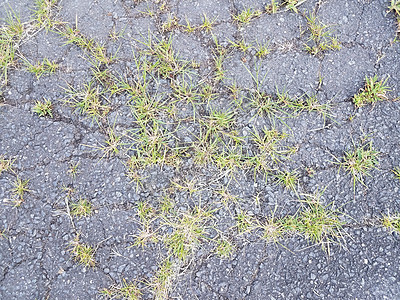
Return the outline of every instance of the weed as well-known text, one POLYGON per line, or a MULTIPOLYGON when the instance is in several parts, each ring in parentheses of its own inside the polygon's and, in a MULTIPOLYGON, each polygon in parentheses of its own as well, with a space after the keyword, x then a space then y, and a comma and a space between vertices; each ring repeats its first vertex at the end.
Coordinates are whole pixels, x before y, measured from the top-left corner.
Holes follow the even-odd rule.
POLYGON ((265 9, 266 13, 270 14, 274 14, 277 13, 280 7, 280 5, 277 0, 271 0, 271 3, 265 6, 265 9))
POLYGON ((72 178, 75 178, 76 176, 79 172, 78 168, 80 163, 80 162, 75 163, 71 162, 69 166, 69 168, 67 172, 68 173, 69 173, 72 178))
POLYGON ((135 236, 135 242, 132 246, 139 246, 143 247, 150 242, 155 243, 159 240, 157 234, 152 228, 152 224, 157 218, 155 209, 146 202, 139 202, 137 208, 137 214, 140 220, 140 225, 141 223, 142 228, 141 232, 135 236))
POLYGON ((172 14, 168 14, 166 22, 163 23, 161 27, 161 31, 164 32, 168 32, 173 30, 173 29, 178 27, 178 23, 179 19, 175 16, 172 14))
POLYGON ((248 232, 252 230, 254 226, 254 221, 252 217, 245 212, 243 211, 242 211, 238 213, 236 217, 236 226, 239 232, 239 233, 243 233, 248 232))
POLYGON ((217 82, 218 82, 224 79, 225 77, 225 71, 223 67, 224 56, 220 56, 214 56, 215 72, 214 80, 217 82))
MULTIPOLYGON (((394 174, 396 179, 400 181, 400 167, 395 167, 392 171, 394 174)), ((0 159, 0 166, 1 164, 1 157, 0 159)), ((0 175, 1 173, 1 166, 0 168, 0 175)))
POLYGON ((372 142, 371 140, 370 142, 358 147, 354 146, 354 150, 346 152, 342 162, 338 162, 339 166, 345 168, 343 169, 352 175, 353 182, 354 190, 356 182, 359 182, 365 186, 364 181, 364 176, 370 176, 369 172, 377 167, 378 161, 379 152, 373 149, 372 142))
POLYGON ((70 208, 71 206, 70 212, 72 216, 75 216, 79 218, 86 217, 90 216, 92 212, 92 206, 90 202, 86 199, 82 198, 80 198, 77 202, 71 203, 70 208))
POLYGON ((377 75, 373 77, 365 77, 365 85, 363 89, 359 93, 354 96, 353 100, 356 107, 361 107, 367 104, 374 104, 380 101, 388 100, 386 93, 391 90, 390 87, 386 86, 386 83, 388 79, 379 81, 377 75))
POLYGON ((124 279, 123 279, 120 285, 114 285, 107 289, 103 289, 100 293, 110 299, 117 299, 134 300, 138 300, 142 297, 142 293, 137 285, 137 281, 133 281, 129 282, 124 279))
POLYGON ((278 220, 274 216, 267 218, 266 222, 261 224, 260 226, 263 231, 262 239, 266 240, 268 242, 272 242, 277 243, 280 238, 284 235, 285 231, 283 224, 285 220, 286 219, 278 220))
POLYGON ((311 240, 311 242, 321 245, 323 249, 329 253, 330 245, 331 244, 345 238, 343 237, 343 228, 344 222, 340 220, 337 210, 333 209, 333 204, 329 204, 325 206, 321 203, 321 199, 322 193, 317 192, 313 195, 307 195, 304 201, 308 207, 301 211, 298 220, 297 229, 300 233, 304 234, 306 238, 311 240))
POLYGON ((214 18, 211 22, 206 15, 207 14, 203 14, 203 22, 201 26, 200 24, 200 29, 202 29, 209 33, 212 31, 214 24, 215 23, 217 18, 214 18))
POLYGON ((176 276, 175 271, 176 266, 174 262, 173 262, 171 258, 167 258, 167 259, 163 261, 160 265, 159 269, 153 277, 150 283, 150 287, 152 287, 155 300, 159 300, 168 299, 168 295, 172 288, 172 284, 176 276))
POLYGON ((382 225, 388 230, 393 231, 391 232, 397 231, 395 232, 400 233, 400 214, 398 213, 394 215, 392 215, 388 214, 382 217, 382 225))
POLYGON ((261 15, 263 13, 259 10, 254 10, 250 8, 248 8, 239 13, 240 14, 234 15, 232 17, 233 19, 239 26, 246 25, 253 19, 261 15))
POLYGON ((60 22, 55 21, 53 17, 54 13, 54 9, 56 8, 57 4, 57 0, 35 0, 34 15, 34 17, 37 23, 37 26, 40 28, 44 27, 47 31, 52 28, 55 24, 59 24, 60 22))
POLYGON ((40 62, 40 61, 33 65, 27 61, 25 62, 27 67, 27 70, 35 75, 38 80, 43 74, 49 74, 53 73, 57 70, 58 66, 59 65, 54 62, 50 62, 46 57, 44 60, 40 62))
POLYGON ((217 246, 215 250, 216 253, 219 257, 224 258, 226 259, 231 257, 234 251, 234 245, 230 242, 227 240, 223 238, 221 238, 217 240, 217 246))
POLYGON ((232 41, 228 41, 230 42, 232 46, 230 47, 233 47, 240 50, 240 51, 245 52, 252 48, 253 48, 252 44, 248 44, 243 40, 240 41, 236 43, 232 41))
POLYGON ((83 89, 79 91, 71 87, 66 90, 67 95, 70 99, 64 100, 65 103, 76 110, 81 114, 86 114, 90 117, 97 122, 101 119, 105 117, 111 109, 107 104, 103 104, 103 99, 107 101, 104 96, 104 92, 99 89, 99 87, 95 87, 93 82, 91 80, 89 83, 84 85, 83 89))
POLYGON ((307 21, 307 26, 310 33, 310 38, 307 45, 305 45, 306 51, 313 55, 318 55, 316 54, 322 53, 329 50, 339 50, 341 47, 340 43, 337 38, 338 37, 332 36, 332 31, 327 29, 331 26, 322 23, 315 15, 315 13, 311 13, 310 15, 306 17, 307 21), (309 45, 312 40, 313 45, 309 45))
POLYGON ((257 42, 257 49, 256 56, 260 58, 262 58, 264 57, 272 51, 270 47, 269 46, 270 43, 269 42, 262 44, 261 44, 257 42))
POLYGON ((293 191, 296 191, 296 188, 299 180, 299 176, 296 170, 292 171, 288 171, 284 170, 286 171, 278 171, 278 174, 275 175, 277 182, 286 188, 293 191))
POLYGON ((187 17, 185 17, 186 25, 182 25, 182 26, 186 32, 191 33, 195 32, 198 28, 199 27, 193 26, 193 28, 189 21, 187 17))
POLYGON ((3 155, 0 155, 0 175, 4 172, 14 172, 13 169, 13 163, 14 163, 16 159, 7 158, 3 155))
POLYGON ((18 44, 23 35, 24 31, 24 26, 21 22, 20 18, 13 12, 8 11, 6 14, 6 25, 0 26, 0 72, 1 70, 0 79, 0 85, 7 84, 8 82, 8 71, 11 66, 15 65, 16 52, 18 47, 18 44))
POLYGON ((33 108, 33 112, 34 112, 40 116, 38 117, 43 117, 48 116, 53 117, 52 110, 52 106, 53 108, 51 101, 45 99, 45 102, 43 102, 37 101, 34 107, 33 108))
POLYGON ((69 250, 74 260, 83 265, 86 267, 94 267, 96 263, 94 256, 95 256, 95 249, 89 245, 80 242, 79 238, 79 234, 77 234, 74 240, 69 243, 70 248, 69 250))
POLYGON ((26 192, 30 192, 30 190, 28 188, 29 179, 25 180, 22 180, 17 176, 13 184, 14 188, 12 189, 11 190, 14 196, 14 201, 13 199, 14 205, 15 207, 19 207, 24 201, 24 195, 26 192))
POLYGON ((207 238, 208 228, 207 224, 213 217, 212 212, 214 211, 205 209, 197 205, 195 208, 188 212, 182 213, 170 219, 165 219, 165 225, 171 228, 173 232, 165 236, 163 241, 167 248, 169 253, 181 261, 185 261, 189 255, 193 254, 194 250, 201 244, 202 240, 207 238))
POLYGON ((389 8, 390 12, 392 9, 399 17, 400 15, 400 0, 391 0, 389 8))

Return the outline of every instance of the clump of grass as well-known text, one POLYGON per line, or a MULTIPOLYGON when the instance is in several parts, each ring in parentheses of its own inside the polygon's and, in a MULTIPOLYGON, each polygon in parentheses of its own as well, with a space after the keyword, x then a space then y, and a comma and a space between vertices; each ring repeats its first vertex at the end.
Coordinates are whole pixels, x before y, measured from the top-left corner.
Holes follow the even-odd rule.
POLYGON ((400 233, 400 214, 399 213, 392 215, 388 214, 384 216, 383 217, 381 221, 383 226, 388 230, 394 232, 400 233))
POLYGON ((339 241, 344 238, 343 228, 344 222, 340 220, 337 210, 333 209, 333 204, 323 205, 321 201, 322 193, 317 192, 313 195, 307 195, 304 201, 308 207, 301 211, 298 217, 296 226, 297 231, 302 234, 313 243, 321 245, 323 249, 329 253, 330 245, 339 241))
POLYGON ((254 218, 244 211, 241 211, 237 214, 236 219, 236 226, 238 230, 239 233, 244 233, 249 232, 253 229, 254 225, 254 218))
POLYGON ((35 112, 40 117, 44 117, 48 116, 53 117, 52 110, 52 106, 53 108, 51 101, 45 99, 45 102, 37 101, 34 107, 33 108, 33 112, 35 112))
POLYGON ((363 89, 361 89, 359 93, 354 96, 353 100, 356 107, 361 107, 367 104, 374 104, 380 101, 388 100, 387 93, 392 90, 386 84, 388 78, 379 81, 377 75, 373 77, 365 77, 365 85, 363 89))
POLYGON ((47 30, 51 29, 55 24, 59 24, 62 22, 57 22, 54 18, 54 10, 56 9, 57 5, 57 0, 35 0, 35 4, 33 12, 34 12, 34 18, 36 22, 38 27, 40 28, 44 27, 47 30))
POLYGON ((359 182, 365 186, 364 181, 365 176, 370 176, 370 171, 376 168, 378 164, 378 158, 380 153, 373 148, 372 141, 358 147, 354 146, 354 149, 345 153, 344 157, 342 162, 336 163, 347 172, 350 173, 353 179, 353 185, 355 190, 356 182, 359 182))
POLYGON ((248 43, 246 43, 243 39, 237 42, 237 43, 232 41, 228 41, 231 43, 231 47, 235 48, 243 52, 247 52, 249 49, 253 48, 253 45, 248 43))
POLYGON ((257 49, 256 56, 260 58, 262 58, 264 57, 272 51, 269 45, 269 42, 265 43, 258 43, 257 41, 257 49))
POLYGON ((316 54, 322 53, 329 50, 340 50, 341 46, 339 41, 337 37, 333 36, 331 30, 327 29, 331 26, 322 23, 315 15, 315 13, 311 13, 310 15, 306 17, 307 21, 307 26, 310 33, 310 38, 307 44, 305 45, 306 51, 313 55, 318 55, 316 54))
POLYGON ((259 10, 254 10, 250 8, 247 8, 238 14, 232 16, 233 20, 240 26, 246 25, 250 23, 251 20, 261 15, 263 13, 259 10))
POLYGON ((265 8, 266 13, 270 14, 274 14, 277 13, 280 7, 280 5, 277 0, 271 0, 271 3, 266 5, 265 8))
POLYGON ((11 191, 14 196, 13 202, 15 207, 19 207, 24 201, 24 195, 26 192, 30 192, 30 190, 28 188, 29 179, 25 180, 20 179, 18 176, 17 176, 13 184, 14 187, 11 190, 11 191))
POLYGON ((139 234, 135 236, 135 241, 133 246, 139 247, 137 246, 145 247, 148 242, 155 243, 159 241, 158 237, 157 232, 153 230, 152 224, 158 217, 154 208, 145 202, 139 202, 137 208, 137 214, 139 218, 142 229, 139 234))
POLYGON ((71 203, 70 208, 70 212, 72 216, 75 216, 79 218, 86 217, 90 216, 92 212, 92 206, 90 202, 86 199, 82 198, 80 198, 77 202, 71 203))
POLYGON ((275 176, 277 180, 277 182, 283 186, 284 187, 290 190, 295 191, 299 180, 299 176, 297 171, 296 170, 292 171, 288 171, 287 170, 283 171, 278 171, 278 172, 275 176))
POLYGON ((69 99, 64 100, 65 103, 76 110, 81 114, 85 114, 97 122, 108 114, 111 109, 108 104, 104 104, 107 100, 104 95, 104 91, 100 90, 98 86, 96 87, 92 81, 88 82, 90 83, 84 85, 84 86, 81 90, 77 90, 71 87, 65 90, 69 99))
POLYGON ((156 273, 153 277, 149 285, 152 289, 155 300, 161 300, 168 299, 168 296, 172 289, 172 285, 177 275, 176 272, 177 264, 169 257, 160 264, 159 268, 156 273))
POLYGON ((161 31, 163 32, 167 32, 171 31, 175 28, 177 28, 179 24, 178 23, 179 19, 174 15, 172 14, 168 14, 167 19, 162 25, 161 27, 161 31))
POLYGON ((3 155, 0 155, 0 175, 4 172, 14 172, 12 166, 16 159, 7 158, 3 155))
POLYGON ((79 29, 71 27, 67 25, 57 32, 62 36, 67 39, 66 44, 73 44, 79 47, 84 50, 93 57, 94 61, 104 64, 109 64, 116 59, 116 55, 108 55, 104 45, 101 44, 85 36, 81 33, 79 29))
POLYGON ((397 16, 397 32, 400 33, 400 0, 391 0, 389 8, 390 11, 394 11, 397 16))
POLYGON ((133 300, 137 300, 141 299, 142 294, 143 294, 139 288, 136 281, 133 281, 129 282, 125 279, 122 279, 122 282, 118 285, 114 285, 109 288, 106 288, 100 291, 101 294, 105 296, 109 299, 118 299, 133 300))
POLYGON ((8 72, 9 68, 15 65, 16 61, 16 53, 18 45, 24 34, 25 28, 24 24, 21 22, 20 17, 16 15, 13 11, 8 11, 6 15, 6 24, 1 26, 0 27, 0 86, 8 83, 8 72))
POLYGON ((212 210, 207 210, 197 205, 193 210, 181 214, 169 219, 165 219, 165 225, 171 228, 173 232, 165 236, 163 241, 167 248, 169 253, 181 261, 185 261, 189 255, 193 254, 194 250, 201 244, 203 240, 207 238, 208 226, 209 221, 213 218, 212 210))
POLYGON ((35 75, 38 80, 43 74, 49 74, 53 73, 57 70, 58 66, 58 64, 54 62, 52 62, 48 59, 46 57, 43 61, 39 61, 35 64, 34 65, 32 64, 28 61, 25 62, 27 67, 27 70, 35 75))
POLYGON ((231 242, 226 239, 222 238, 221 238, 217 240, 217 245, 215 251, 218 256, 226 259, 231 257, 234 251, 234 246, 231 242))
POLYGON ((217 18, 216 17, 212 20, 208 19, 209 18, 205 15, 207 14, 203 14, 203 22, 200 26, 200 29, 204 30, 208 33, 210 33, 212 30, 217 18))
POLYGON ((79 237, 79 233, 72 242, 71 240, 70 245, 69 243, 70 248, 69 250, 74 260, 80 264, 85 266, 86 267, 94 267, 96 263, 94 256, 95 256, 95 249, 89 245, 80 242, 79 237))
POLYGON ((79 169, 78 168, 80 163, 79 161, 75 163, 73 162, 70 163, 69 168, 67 172, 72 178, 75 178, 79 172, 79 169))

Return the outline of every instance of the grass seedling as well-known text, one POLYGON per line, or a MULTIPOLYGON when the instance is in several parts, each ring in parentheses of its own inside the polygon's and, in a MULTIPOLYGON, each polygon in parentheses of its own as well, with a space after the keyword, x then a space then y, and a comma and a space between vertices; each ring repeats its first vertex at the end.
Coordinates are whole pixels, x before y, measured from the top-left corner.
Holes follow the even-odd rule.
POLYGON ((390 12, 391 11, 393 10, 400 18, 400 0, 391 0, 389 8, 390 12))
POLYGON ((139 224, 141 225, 142 229, 139 234, 135 236, 135 241, 133 246, 140 247, 144 248, 148 242, 154 243, 158 242, 157 232, 153 230, 152 223, 157 219, 156 210, 149 204, 145 202, 139 202, 137 208, 137 214, 139 218, 139 224))
POLYGON ((178 23, 179 19, 174 15, 172 14, 168 14, 166 22, 163 23, 161 27, 161 31, 164 32, 169 32, 178 27, 179 24, 178 23))
POLYGON ((203 14, 203 22, 201 26, 200 24, 200 29, 204 30, 208 33, 210 33, 212 30, 217 18, 214 18, 211 22, 206 15, 207 14, 203 14))
POLYGON ((340 220, 337 210, 333 209, 333 204, 323 205, 321 202, 322 193, 317 193, 313 195, 307 195, 304 201, 307 207, 301 211, 297 221, 297 230, 313 243, 320 245, 323 250, 327 250, 328 254, 330 253, 330 244, 344 240, 344 236, 343 228, 344 222, 340 220))
POLYGON ((111 286, 110 288, 101 290, 100 293, 110 299, 115 299, 136 300, 140 300, 143 293, 141 291, 138 286, 136 281, 134 281, 128 282, 127 280, 123 279, 122 280, 121 284, 111 286))
POLYGON ((94 267, 96 263, 94 256, 95 256, 95 249, 89 245, 80 242, 79 238, 79 234, 78 234, 73 241, 69 244, 70 248, 69 250, 74 260, 80 264, 85 266, 86 267, 94 267))
POLYGON ((92 207, 91 203, 87 200, 83 198, 80 198, 77 202, 71 203, 70 207, 70 211, 71 215, 79 218, 86 217, 90 216, 92 212, 92 207))
POLYGON ((245 212, 243 211, 242 211, 238 213, 236 217, 236 226, 238 230, 238 232, 242 234, 242 233, 249 232, 253 229, 254 225, 254 221, 252 217, 245 212))
POLYGON ((280 5, 277 0, 271 0, 271 3, 265 6, 265 9, 266 13, 270 14, 274 14, 277 13, 280 7, 280 5))
POLYGON ((0 155, 0 175, 4 172, 12 172, 14 173, 12 166, 16 159, 7 158, 9 159, 7 159, 4 155, 0 155))
POLYGON ((185 32, 191 33, 195 32, 198 28, 199 27, 193 26, 191 25, 187 17, 185 17, 186 25, 182 25, 182 28, 183 26, 185 32))
POLYGON ((168 234, 164 237, 164 241, 169 253, 181 261, 186 261, 189 255, 193 254, 195 249, 201 244, 204 239, 207 239, 209 225, 207 225, 213 217, 213 211, 205 209, 197 205, 195 208, 188 212, 182 213, 172 218, 166 219, 164 225, 169 227, 173 230, 172 233, 168 234))
POLYGON ((261 44, 257 42, 257 49, 256 56, 260 58, 264 58, 267 54, 271 53, 272 50, 271 49, 269 46, 269 42, 262 44, 261 44))
POLYGON ((391 91, 390 87, 386 86, 386 81, 387 83, 388 78, 379 81, 377 75, 373 77, 365 77, 365 85, 363 89, 361 89, 359 93, 354 96, 353 100, 356 107, 361 107, 367 104, 374 104, 380 101, 388 100, 387 92, 391 91))
POLYGON ((261 224, 260 226, 263 231, 262 239, 266 240, 267 243, 271 242, 276 243, 280 240, 279 239, 283 237, 286 231, 285 230, 282 224, 285 220, 284 219, 280 220, 276 219, 274 215, 268 218, 267 218, 266 222, 261 224))
POLYGON ((17 176, 13 184, 14 188, 11 189, 11 191, 14 196, 14 201, 13 199, 14 205, 14 207, 19 207, 24 201, 24 195, 26 192, 30 192, 30 190, 28 188, 28 184, 30 180, 22 180, 17 176))
POLYGON ((12 10, 6 12, 6 24, 1 26, 0 27, 0 86, 8 83, 8 72, 9 68, 15 65, 16 52, 18 47, 18 44, 22 37, 24 33, 25 27, 21 22, 20 17, 15 14, 12 10))
POLYGON ((152 279, 149 285, 152 289, 155 300, 160 300, 169 299, 168 295, 171 291, 173 282, 177 274, 175 270, 177 268, 176 263, 173 262, 171 258, 167 258, 167 259, 163 261, 160 265, 158 270, 152 279))
POLYGON ((69 168, 67 172, 72 178, 75 178, 79 172, 78 168, 80 163, 81 162, 75 162, 77 163, 71 162, 69 166, 69 168))
POLYGON ((234 15, 232 16, 233 20, 240 26, 246 25, 250 23, 251 20, 261 15, 263 13, 259 10, 254 10, 250 8, 248 8, 239 13, 240 14, 234 15))
POLYGON ((316 54, 322 53, 329 50, 339 50, 341 47, 340 43, 336 36, 332 36, 332 31, 327 29, 331 26, 322 23, 315 15, 315 13, 311 13, 310 15, 306 17, 307 21, 307 26, 310 33, 310 38, 308 43, 312 42, 313 45, 306 44, 305 47, 307 52, 313 55, 318 55, 316 54))
POLYGON ((397 214, 393 215, 388 214, 384 216, 383 217, 381 221, 382 221, 382 225, 388 230, 392 232, 395 232, 400 233, 400 215, 398 212, 397 214))
MULTIPOLYGON (((400 181, 400 167, 395 167, 392 171, 394 174, 396 179, 400 181)), ((1 164, 1 157, 0 159, 0 166, 1 164)), ((0 175, 1 173, 1 166, 0 168, 0 175)))
POLYGON ((27 70, 35 75, 37 79, 41 79, 39 78, 44 74, 49 74, 53 73, 57 70, 58 66, 58 64, 54 62, 52 62, 46 58, 42 61, 40 61, 33 65, 30 62, 26 61, 27 70))
POLYGON ((364 181, 364 176, 370 176, 369 172, 375 168, 378 164, 378 158, 380 153, 373 149, 372 142, 371 140, 370 142, 358 147, 354 146, 354 150, 346 152, 342 162, 341 162, 336 159, 339 162, 337 164, 352 176, 354 189, 355 189, 356 182, 359 182, 365 186, 364 181))
POLYGON ((54 9, 56 8, 57 4, 57 0, 35 0, 34 13, 34 18, 36 22, 38 27, 40 28, 44 27, 47 31, 52 28, 55 24, 60 24, 60 22, 56 22, 53 17, 54 13, 54 9))
POLYGON ((223 238, 221 238, 217 240, 217 245, 215 251, 218 256, 222 258, 227 259, 231 257, 234 251, 234 245, 230 242, 227 240, 223 238))
POLYGON ((238 49, 243 52, 245 52, 252 48, 253 48, 252 44, 248 44, 243 40, 240 41, 236 43, 232 41, 228 41, 230 42, 232 46, 231 47, 238 49))
POLYGON ((214 79, 217 83, 225 78, 225 71, 223 67, 224 56, 214 56, 215 72, 214 79))
POLYGON ((76 110, 81 114, 85 114, 90 117, 97 122, 101 119, 105 117, 111 109, 107 104, 103 104, 103 100, 107 101, 99 87, 95 87, 94 83, 92 81, 87 84, 85 84, 82 90, 77 90, 71 87, 65 91, 70 99, 64 100, 65 103, 76 110))
POLYGON ((284 187, 295 192, 298 184, 299 178, 299 176, 296 170, 292 171, 288 171, 284 170, 286 171, 278 171, 278 174, 275 175, 276 180, 277 178, 277 183, 282 185, 284 187))
POLYGON ((53 108, 51 101, 45 99, 45 102, 43 102, 37 101, 34 107, 33 108, 33 112, 37 114, 38 114, 39 117, 43 117, 50 116, 51 118, 53 117, 52 110, 52 106, 53 108))

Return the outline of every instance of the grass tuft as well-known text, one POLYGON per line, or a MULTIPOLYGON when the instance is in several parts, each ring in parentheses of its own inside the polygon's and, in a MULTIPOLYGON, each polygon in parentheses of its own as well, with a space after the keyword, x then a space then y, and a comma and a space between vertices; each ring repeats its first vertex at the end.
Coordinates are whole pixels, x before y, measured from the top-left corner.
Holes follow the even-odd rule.
POLYGON ((388 78, 379 81, 377 75, 373 77, 365 77, 365 85, 363 89, 361 89, 359 93, 354 96, 353 100, 356 107, 360 107, 364 106, 368 104, 374 104, 380 101, 388 100, 387 92, 391 91, 390 87, 386 86, 386 81, 387 83, 388 78))
POLYGON ((79 238, 79 234, 78 234, 73 241, 69 244, 70 248, 69 250, 74 260, 80 264, 85 266, 86 267, 94 267, 96 263, 94 256, 95 256, 95 249, 90 246, 80 242, 79 238))
POLYGON ((48 116, 53 117, 52 110, 53 107, 51 101, 45 99, 45 102, 43 102, 37 101, 34 107, 33 108, 33 112, 37 114, 38 114, 39 117, 44 117, 48 116))

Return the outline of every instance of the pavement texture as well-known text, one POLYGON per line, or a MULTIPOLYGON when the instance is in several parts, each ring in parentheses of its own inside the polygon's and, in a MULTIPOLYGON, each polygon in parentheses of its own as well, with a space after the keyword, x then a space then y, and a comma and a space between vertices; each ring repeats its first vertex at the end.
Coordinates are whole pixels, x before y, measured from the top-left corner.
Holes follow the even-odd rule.
MULTIPOLYGON (((265 1, 205 0, 130 1, 126 0, 65 0, 54 2, 52 18, 60 22, 49 28, 31 29, 18 45, 16 62, 7 71, 8 79, 0 88, 0 157, 13 159, 12 169, 0 173, 0 299, 324 299, 400 299, 399 233, 384 228, 380 220, 383 215, 400 213, 399 181, 391 171, 400 165, 400 117, 399 102, 393 100, 400 96, 400 46, 395 12, 388 10, 390 3, 382 0, 360 1, 352 0, 304 1, 291 10, 283 4, 276 14, 265 13, 265 1), (152 36, 155 41, 169 41, 177 56, 195 66, 187 79, 195 84, 211 82, 215 97, 200 104, 182 101, 174 102, 174 118, 167 114, 167 108, 158 116, 161 126, 170 133, 167 145, 188 147, 179 164, 155 164, 140 168, 141 183, 137 184, 129 177, 127 163, 143 142, 137 138, 138 118, 129 92, 104 93, 103 102, 111 109, 96 121, 67 104, 68 88, 78 90, 93 81, 95 66, 87 51, 60 34, 66 25, 79 28, 79 33, 103 46, 109 56, 116 54, 115 61, 96 65, 117 78, 134 79, 140 77, 136 61, 146 45, 140 42, 152 36), (272 167, 272 173, 282 170, 295 170, 298 176, 295 190, 286 189, 271 176, 267 179, 246 166, 232 173, 217 164, 197 165, 191 146, 202 133, 202 123, 213 111, 235 110, 233 130, 244 139, 240 150, 250 156, 258 151, 251 139, 254 129, 274 128, 289 135, 282 146, 297 149, 289 158, 272 167), (344 223, 340 242, 333 238, 328 251, 301 234, 287 234, 272 242, 264 239, 258 230, 241 232, 236 224, 242 211, 255 220, 298 214, 304 206, 303 195, 324 191, 321 199, 325 205, 333 204, 344 223), (315 95, 319 102, 332 106, 326 119, 316 111, 296 113, 295 117, 275 119, 257 113, 258 108, 245 102, 257 88, 255 77, 259 78, 259 87, 270 95, 283 90, 292 96, 315 95), (176 258, 164 238, 176 230, 170 221, 198 206, 214 209, 210 220, 204 221, 205 232, 184 260, 176 258), (377 167, 354 186, 351 175, 338 165, 344 154, 369 140, 379 153, 377 167), (174 217, 159 217, 149 225, 160 237, 142 246, 135 244, 144 227, 137 205, 145 203, 155 208, 167 193, 171 198, 176 212, 174 217), (313 12, 340 42, 342 48, 312 55, 304 49, 310 43, 307 18, 313 12), (364 86, 366 77, 386 78, 390 89, 386 101, 356 108, 352 99, 364 86), (81 264, 71 250, 78 236, 81 244, 90 245, 94 250, 95 265, 81 264), (56 62, 59 66, 55 72, 37 77, 28 70, 24 61, 37 62, 44 59, 56 62), (157 294, 155 281, 166 258, 173 263, 174 269, 164 293, 157 294), (71 204, 86 198, 92 205, 91 213, 84 217, 70 215, 71 204), (227 51, 223 56, 224 78, 213 82, 217 53, 215 40, 227 51), (230 241, 233 250, 226 259, 216 255, 216 239, 221 236, 230 241), (247 9, 263 12, 241 27, 232 17, 247 9), (36 102, 46 100, 52 101, 52 117, 40 116, 33 111, 36 102), (110 129, 123 139, 116 151, 106 151, 110 129), (129 297, 117 289, 126 281, 134 282, 141 291, 129 297), (15 185, 18 180, 28 180, 22 203, 16 204, 15 185), (199 29, 189 32, 183 25, 201 26, 205 16, 214 23, 211 30, 199 29), (222 204, 221 187, 225 187, 239 199, 222 204), (228 88, 235 82, 244 103, 238 106, 228 88), (257 56, 257 43, 268 43, 270 52, 261 58, 257 56), (242 41, 254 46, 245 51, 231 46, 242 41), (183 187, 189 182, 195 182, 194 191, 183 187), (170 28, 166 25, 172 18, 177 23, 170 28), (78 167, 75 175, 71 170, 73 165, 78 167)), ((11 10, 30 27, 36 8, 34 1, 0 1, 0 18, 5 19, 11 10)), ((174 94, 174 78, 154 75, 155 79, 147 87, 151 99, 159 99, 166 107, 174 94)))

